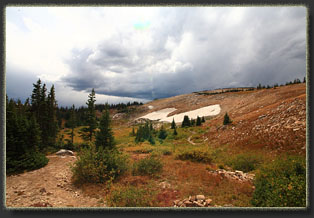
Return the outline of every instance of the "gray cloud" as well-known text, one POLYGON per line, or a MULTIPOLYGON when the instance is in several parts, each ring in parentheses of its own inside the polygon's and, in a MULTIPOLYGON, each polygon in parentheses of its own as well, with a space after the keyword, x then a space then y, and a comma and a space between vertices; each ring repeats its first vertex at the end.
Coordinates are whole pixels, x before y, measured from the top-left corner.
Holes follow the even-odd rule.
POLYGON ((31 73, 26 70, 15 67, 11 65, 7 65, 6 68, 6 94, 10 97, 8 98, 19 99, 24 102, 27 98, 30 98, 33 89, 33 85, 32 84, 37 82, 38 78, 31 73))
POLYGON ((71 59, 66 60, 72 72, 61 79, 76 91, 95 89, 97 93, 115 96, 151 99, 171 96, 198 90, 235 86, 255 86, 259 83, 271 85, 275 83, 281 83, 305 76, 306 64, 305 56, 306 52, 306 9, 302 7, 262 7, 258 8, 250 7, 241 12, 235 12, 235 8, 170 8, 160 9, 150 28, 150 42, 143 42, 143 47, 136 40, 137 33, 120 33, 119 37, 113 37, 100 43, 95 50, 87 48, 82 50, 73 50, 71 59))

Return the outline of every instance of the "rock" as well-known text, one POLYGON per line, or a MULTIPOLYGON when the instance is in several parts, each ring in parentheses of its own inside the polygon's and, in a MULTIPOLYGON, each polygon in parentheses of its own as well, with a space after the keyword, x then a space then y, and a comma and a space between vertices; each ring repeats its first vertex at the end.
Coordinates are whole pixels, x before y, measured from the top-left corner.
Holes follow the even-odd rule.
POLYGON ((181 201, 179 200, 174 200, 174 203, 173 201, 174 205, 179 205, 177 204, 181 201))
POLYGON ((204 205, 203 204, 196 201, 193 202, 195 206, 196 205, 198 207, 204 207, 204 205))
POLYGON ((196 200, 196 196, 191 196, 190 195, 189 200, 193 202, 194 201, 196 200))
POLYGON ((18 196, 25 194, 24 193, 24 191, 18 191, 16 192, 18 196))
POLYGON ((162 189, 170 188, 171 187, 170 183, 169 183, 165 181, 164 181, 160 183, 159 182, 159 187, 160 185, 162 189))
POLYGON ((237 170, 236 169, 235 174, 238 175, 242 176, 243 175, 243 171, 239 171, 237 170))
POLYGON ((119 113, 115 114, 112 118, 113 119, 123 119, 121 118, 125 117, 125 113, 119 113))
POLYGON ((60 156, 67 155, 74 156, 74 153, 72 151, 64 149, 59 150, 57 153, 56 151, 56 155, 62 155, 60 156))
POLYGON ((191 202, 189 201, 185 203, 186 207, 193 207, 194 206, 193 202, 191 202))
POLYGON ((262 119, 262 118, 266 117, 266 115, 262 115, 258 117, 258 119, 262 119))
POLYGON ((42 193, 40 194, 46 193, 46 189, 45 188, 41 188, 39 192, 42 193))
POLYGON ((31 205, 29 206, 31 207, 54 207, 48 202, 37 202, 39 203, 35 203, 31 205))
POLYGON ((206 199, 205 201, 206 205, 210 205, 212 201, 212 199, 206 199))
POLYGON ((205 196, 203 195, 197 195, 196 198, 198 200, 205 200, 205 196))
POLYGON ((183 201, 179 201, 177 204, 177 206, 181 206, 183 203, 183 201))

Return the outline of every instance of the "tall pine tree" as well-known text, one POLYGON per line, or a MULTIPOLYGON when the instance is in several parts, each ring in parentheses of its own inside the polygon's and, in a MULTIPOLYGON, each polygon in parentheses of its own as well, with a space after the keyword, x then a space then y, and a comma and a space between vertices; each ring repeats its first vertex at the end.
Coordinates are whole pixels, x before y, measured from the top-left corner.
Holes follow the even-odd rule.
POLYGON ((95 133, 95 130, 97 125, 95 109, 95 92, 93 88, 92 91, 89 95, 88 97, 88 101, 86 103, 88 107, 87 110, 87 116, 86 123, 88 127, 83 129, 82 135, 81 136, 85 139, 83 140, 88 140, 91 142, 95 133))
POLYGON ((58 131, 58 122, 56 113, 57 109, 57 104, 55 96, 55 91, 54 86, 53 84, 48 95, 47 102, 47 118, 49 122, 47 123, 48 139, 48 143, 51 145, 55 145, 58 131))
POLYGON ((37 83, 32 85, 34 86, 31 97, 31 110, 34 114, 37 121, 41 120, 40 119, 40 111, 41 93, 41 81, 42 80, 38 79, 37 83))
POLYGON ((231 123, 232 122, 228 114, 227 115, 227 111, 226 114, 224 116, 223 125, 227 125, 231 123))
POLYGON ((188 116, 186 114, 184 117, 183 123, 182 121, 181 127, 190 127, 191 126, 191 122, 188 116))
POLYGON ((173 120, 171 124, 171 129, 175 129, 176 128, 176 124, 174 120, 174 117, 173 120))
POLYGON ((76 126, 76 119, 75 108, 74 103, 71 109, 70 119, 69 119, 68 123, 69 127, 71 130, 71 132, 69 134, 71 139, 70 141, 71 145, 74 145, 74 135, 75 137, 74 129, 76 126))
POLYGON ((197 115, 196 126, 201 126, 201 118, 198 116, 197 115))
POLYGON ((115 144, 112 130, 110 126, 111 121, 110 119, 110 115, 108 106, 107 106, 101 117, 99 127, 100 131, 96 133, 96 141, 95 143, 97 150, 101 147, 111 149, 115 148, 115 144))

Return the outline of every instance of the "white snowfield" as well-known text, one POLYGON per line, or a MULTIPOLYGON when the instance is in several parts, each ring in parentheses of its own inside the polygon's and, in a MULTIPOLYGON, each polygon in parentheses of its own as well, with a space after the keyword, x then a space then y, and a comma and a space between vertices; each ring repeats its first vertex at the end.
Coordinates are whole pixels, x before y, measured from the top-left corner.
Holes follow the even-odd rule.
POLYGON ((151 120, 155 120, 163 122, 172 122, 173 118, 176 123, 180 123, 182 122, 185 115, 186 115, 191 119, 196 119, 198 115, 199 117, 206 116, 214 116, 219 114, 221 110, 220 105, 216 104, 217 105, 213 105, 204 107, 194 110, 178 114, 168 117, 166 116, 177 109, 175 108, 167 108, 157 111, 153 112, 139 118, 145 118, 151 120))
POLYGON ((176 108, 166 108, 164 109, 150 113, 144 116, 140 117, 141 118, 145 118, 151 120, 160 120, 166 118, 168 114, 176 110, 176 108))

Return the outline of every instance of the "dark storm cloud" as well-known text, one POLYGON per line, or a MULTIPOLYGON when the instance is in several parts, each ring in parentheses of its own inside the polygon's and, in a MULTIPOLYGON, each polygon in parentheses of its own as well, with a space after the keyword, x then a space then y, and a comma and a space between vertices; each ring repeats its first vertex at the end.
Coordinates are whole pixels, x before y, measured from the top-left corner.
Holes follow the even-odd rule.
POLYGON ((159 19, 153 20, 149 35, 151 42, 145 44, 145 38, 136 38, 136 33, 126 34, 120 33, 120 37, 113 38, 104 41, 94 50, 89 49, 73 50, 71 59, 67 61, 72 73, 62 79, 74 89, 80 91, 95 88, 96 93, 117 96, 151 99, 171 96, 194 91, 224 87, 243 86, 255 86, 259 83, 271 85, 275 83, 281 83, 305 76, 306 64, 305 58, 306 54, 306 9, 302 7, 262 7, 258 8, 250 7, 244 9, 234 8, 166 8, 159 11, 159 19), (144 46, 134 46, 139 40, 143 40, 144 46))
POLYGON ((6 70, 6 94, 7 94, 9 98, 18 99, 22 101, 24 101, 28 98, 30 98, 32 91, 33 87, 32 84, 37 82, 38 78, 32 74, 32 73, 16 67, 10 66, 12 65, 7 65, 6 70))

